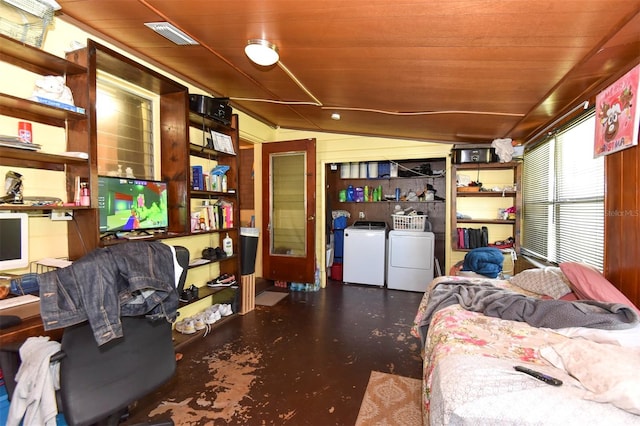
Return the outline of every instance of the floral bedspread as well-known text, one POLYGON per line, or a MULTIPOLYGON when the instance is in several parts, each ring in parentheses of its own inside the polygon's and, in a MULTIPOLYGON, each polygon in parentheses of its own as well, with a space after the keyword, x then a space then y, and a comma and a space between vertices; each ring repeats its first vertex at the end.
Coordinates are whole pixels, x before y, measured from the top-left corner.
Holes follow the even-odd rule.
MULTIPOLYGON (((570 419, 575 408, 579 405, 581 410, 586 410, 579 394, 583 391, 578 383, 569 376, 558 375, 553 368, 539 353, 540 348, 562 342, 568 338, 549 329, 535 328, 526 323, 488 317, 476 312, 467 311, 459 305, 452 305, 436 312, 432 318, 423 350, 423 407, 424 425, 429 424, 430 413, 434 411, 431 424, 466 423, 451 414, 464 399, 465 411, 473 405, 472 423, 478 421, 478 413, 482 412, 481 419, 491 422, 509 423, 495 404, 502 400, 496 399, 490 403, 486 398, 502 398, 509 401, 505 407, 501 407, 508 416, 516 416, 512 424, 525 424, 532 409, 525 404, 519 408, 514 408, 515 398, 520 398, 524 401, 531 397, 541 398, 555 388, 524 375, 515 373, 513 365, 524 365, 556 376, 570 384, 557 392, 575 392, 579 403, 565 413, 570 419), (480 368, 488 362, 500 363, 501 368, 480 368), (494 413, 500 417, 484 418, 494 413), (445 400, 441 398, 451 398, 454 402, 445 400), (484 398, 484 403, 477 402, 484 398)), ((419 338, 417 327, 424 316, 430 289, 440 281, 464 280, 478 283, 487 281, 498 287, 511 289, 528 295, 532 294, 511 284, 507 281, 448 276, 435 278, 422 300, 411 331, 414 336, 419 338)), ((561 411, 554 404, 554 415, 561 411)), ((590 404, 596 406, 607 406, 607 404, 590 404)), ((591 407, 597 412, 601 407, 591 407)), ((556 400, 549 396, 550 402, 556 400)))

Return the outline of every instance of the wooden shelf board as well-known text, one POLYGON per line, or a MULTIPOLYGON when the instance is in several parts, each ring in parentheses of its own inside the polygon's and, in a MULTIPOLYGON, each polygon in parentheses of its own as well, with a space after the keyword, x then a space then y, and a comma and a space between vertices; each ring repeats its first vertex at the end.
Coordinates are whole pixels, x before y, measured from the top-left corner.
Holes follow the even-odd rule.
POLYGON ((515 222, 515 220, 511 220, 491 219, 457 219, 457 224, 464 223, 468 223, 483 224, 481 223, 490 224, 506 224, 513 225, 515 222))
POLYGON ((457 197, 497 197, 512 198, 516 196, 516 191, 503 191, 505 192, 499 191, 480 191, 478 192, 456 192, 457 197))

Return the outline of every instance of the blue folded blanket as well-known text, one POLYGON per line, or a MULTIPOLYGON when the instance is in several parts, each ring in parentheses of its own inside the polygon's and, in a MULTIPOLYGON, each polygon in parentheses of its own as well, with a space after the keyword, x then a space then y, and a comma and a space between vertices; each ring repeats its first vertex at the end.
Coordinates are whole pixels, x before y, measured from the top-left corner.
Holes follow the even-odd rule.
POLYGON ((470 250, 466 255, 463 262, 463 271, 471 271, 495 279, 502 270, 502 267, 504 258, 501 251, 492 247, 483 247, 470 250))

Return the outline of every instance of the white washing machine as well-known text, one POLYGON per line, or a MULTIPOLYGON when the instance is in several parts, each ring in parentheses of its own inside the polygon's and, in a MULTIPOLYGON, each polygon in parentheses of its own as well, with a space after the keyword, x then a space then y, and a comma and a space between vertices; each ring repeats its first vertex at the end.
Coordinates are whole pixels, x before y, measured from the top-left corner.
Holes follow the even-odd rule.
POLYGON ((434 254, 435 236, 433 232, 421 232, 397 230, 389 231, 387 278, 387 288, 420 292, 426 291, 428 284, 434 279, 434 254))
POLYGON ((385 282, 386 258, 386 248, 387 226, 385 222, 365 221, 357 221, 351 226, 347 227, 344 231, 343 276, 344 283, 352 283, 372 285, 383 287, 385 282))

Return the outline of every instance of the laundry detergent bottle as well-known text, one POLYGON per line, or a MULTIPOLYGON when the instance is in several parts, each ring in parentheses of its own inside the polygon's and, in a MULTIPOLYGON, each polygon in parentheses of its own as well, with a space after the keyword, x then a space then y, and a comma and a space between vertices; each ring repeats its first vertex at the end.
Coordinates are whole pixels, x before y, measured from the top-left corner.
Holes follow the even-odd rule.
POLYGON ((225 239, 224 237, 223 242, 223 250, 227 256, 229 256, 233 255, 233 242, 231 238, 227 232, 225 239))

